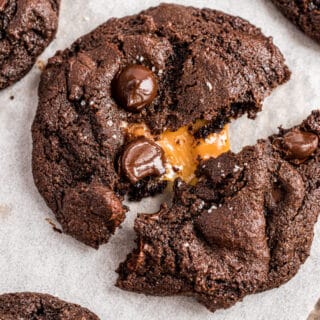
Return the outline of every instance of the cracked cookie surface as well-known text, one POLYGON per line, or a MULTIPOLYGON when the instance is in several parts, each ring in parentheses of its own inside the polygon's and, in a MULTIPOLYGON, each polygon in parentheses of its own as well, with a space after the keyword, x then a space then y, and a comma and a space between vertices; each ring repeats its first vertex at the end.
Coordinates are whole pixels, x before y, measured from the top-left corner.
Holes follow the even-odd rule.
POLYGON ((203 137, 220 129, 231 119, 246 113, 253 118, 261 108, 262 101, 275 87, 288 80, 290 73, 279 50, 272 44, 272 39, 264 36, 261 31, 243 19, 225 14, 219 11, 164 4, 136 15, 117 19, 111 19, 92 32, 76 41, 71 48, 57 54, 50 60, 42 76, 39 91, 39 105, 32 129, 33 139, 33 171, 35 184, 62 226, 64 232, 95 248, 106 242, 124 218, 126 209, 121 203, 126 193, 137 199, 163 191, 166 182, 153 177, 145 177, 136 183, 130 183, 119 167, 119 158, 128 142, 126 127, 133 123, 145 123, 152 134, 157 135, 166 130, 176 130, 182 126, 191 124, 200 119, 207 123, 194 134, 203 137), (144 82, 140 79, 133 79, 130 67, 139 71, 139 77, 147 77, 144 82), (131 93, 115 97, 120 88, 127 88, 131 93), (140 94, 131 95, 134 88, 140 94), (130 110, 132 106, 137 110, 130 110))
POLYGON ((243 299, 246 295, 278 287, 292 278, 309 255, 313 234, 313 229, 320 211, 320 150, 319 146, 320 130, 320 111, 314 111, 301 125, 288 130, 280 129, 279 133, 272 136, 265 140, 259 140, 256 145, 244 148, 239 154, 228 152, 215 159, 204 160, 199 166, 197 173, 199 181, 196 186, 190 186, 178 180, 175 185, 175 195, 172 207, 163 206, 157 214, 142 214, 135 220, 135 229, 137 236, 137 247, 119 267, 117 286, 123 289, 140 293, 155 295, 181 295, 192 296, 212 311, 222 308, 227 308, 243 299))
POLYGON ((273 3, 279 8, 282 13, 302 30, 306 34, 320 43, 320 0, 272 0, 273 3))
POLYGON ((99 318, 87 309, 75 304, 68 303, 57 298, 46 294, 32 293, 14 293, 10 294, 6 294, 0 295, 0 320, 16 320, 18 319, 29 320, 99 320, 99 318))
POLYGON ((56 32, 58 24, 58 19, 60 0, 0 0, 0 89, 5 88, 19 80, 28 73, 34 64, 37 58, 49 44, 52 40, 56 32))

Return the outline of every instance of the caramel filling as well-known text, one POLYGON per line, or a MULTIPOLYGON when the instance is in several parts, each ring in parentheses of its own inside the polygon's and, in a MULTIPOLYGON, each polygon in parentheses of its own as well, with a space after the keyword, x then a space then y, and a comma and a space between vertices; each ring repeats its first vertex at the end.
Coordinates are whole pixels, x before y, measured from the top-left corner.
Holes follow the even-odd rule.
POLYGON ((225 126, 223 130, 218 133, 210 134, 206 139, 197 139, 192 135, 197 129, 204 125, 203 120, 199 120, 192 126, 186 126, 181 128, 174 132, 166 131, 157 137, 152 136, 149 130, 145 124, 132 124, 127 127, 127 132, 129 139, 133 139, 137 137, 142 136, 155 141, 164 151, 166 162, 166 172, 162 177, 163 180, 172 181, 179 177, 188 183, 195 182, 195 171, 200 159, 205 160, 211 157, 217 157, 230 149, 230 144, 228 132, 228 126, 225 126))

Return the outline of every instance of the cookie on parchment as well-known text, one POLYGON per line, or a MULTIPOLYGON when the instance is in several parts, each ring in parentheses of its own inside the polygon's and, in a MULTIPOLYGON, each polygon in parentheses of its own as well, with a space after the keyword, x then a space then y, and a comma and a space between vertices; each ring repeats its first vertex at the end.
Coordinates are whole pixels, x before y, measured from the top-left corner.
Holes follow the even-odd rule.
POLYGON ((122 203, 125 194, 130 193, 135 200, 161 192, 166 184, 161 178, 165 171, 163 153, 159 146, 145 137, 131 141, 127 130, 130 125, 138 123, 147 125, 154 136, 166 130, 172 131, 201 119, 207 124, 199 129, 198 135, 203 136, 220 129, 229 121, 246 113, 252 118, 261 110, 263 99, 276 87, 289 79, 290 73, 278 48, 273 44, 272 39, 264 36, 259 29, 242 19, 214 10, 164 4, 135 15, 117 19, 111 19, 92 32, 76 41, 71 48, 56 54, 49 62, 42 76, 39 91, 39 103, 32 130, 33 140, 33 173, 35 182, 40 192, 62 226, 63 231, 88 245, 97 248, 107 241, 124 219, 126 210, 122 203), (140 168, 135 167, 132 163, 140 163, 140 168))
POLYGON ((26 75, 35 63, 36 59, 50 43, 55 35, 57 29, 60 0, 0 0, 0 90, 16 82, 26 75))
POLYGON ((14 293, 10 294, 6 294, 0 295, 0 320, 15 320, 19 319, 28 320, 100 320, 97 316, 87 309, 75 304, 68 303, 50 295, 37 293, 14 293))

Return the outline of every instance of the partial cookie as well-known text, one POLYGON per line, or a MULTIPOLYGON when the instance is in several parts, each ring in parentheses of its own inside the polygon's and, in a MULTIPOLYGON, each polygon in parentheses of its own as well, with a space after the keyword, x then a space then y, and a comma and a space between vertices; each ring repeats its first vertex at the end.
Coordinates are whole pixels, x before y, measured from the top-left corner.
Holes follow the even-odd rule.
POLYGON ((58 24, 58 19, 60 0, 0 0, 0 89, 5 88, 19 80, 28 73, 34 64, 37 58, 49 44, 52 40, 56 32, 58 24))
POLYGON ((280 9, 283 14, 300 28, 304 32, 309 36, 319 42, 320 42, 320 0, 272 0, 273 3, 280 9))
POLYGON ((39 105, 32 129, 33 139, 33 172, 36 185, 61 224, 64 232, 95 248, 107 241, 124 218, 126 209, 121 203, 124 195, 128 193, 135 199, 161 192, 167 184, 163 179, 167 160, 157 144, 158 137, 164 130, 174 131, 183 126, 192 126, 198 118, 202 124, 193 134, 199 138, 220 130, 231 119, 246 113, 253 118, 261 108, 263 99, 278 85, 288 80, 290 73, 279 50, 272 44, 272 39, 264 36, 260 30, 242 19, 213 10, 164 4, 133 16, 108 21, 89 34, 76 41, 71 48, 57 54, 49 62, 42 76, 39 91, 39 105), (138 123, 149 128, 142 133, 131 136, 130 127, 138 123))
POLYGON ((320 128, 320 110, 314 112, 301 125, 288 130, 281 129, 279 133, 266 140, 261 140, 254 146, 246 147, 238 154, 226 153, 218 158, 205 161, 200 164, 197 174, 199 181, 196 186, 189 186, 179 180, 175 184, 175 197, 171 208, 165 206, 156 214, 142 214, 135 220, 135 230, 137 234, 137 247, 119 267, 117 286, 123 289, 140 293, 155 295, 180 295, 193 296, 211 311, 232 306, 246 295, 278 287, 292 278, 309 255, 313 234, 313 229, 320 211, 320 150, 319 146, 320 128))
POLYGON ((46 294, 32 293, 14 293, 12 294, 6 294, 0 295, 0 320, 18 320, 16 319, 30 320, 99 320, 99 318, 87 309, 75 304, 68 303, 52 296, 46 294))

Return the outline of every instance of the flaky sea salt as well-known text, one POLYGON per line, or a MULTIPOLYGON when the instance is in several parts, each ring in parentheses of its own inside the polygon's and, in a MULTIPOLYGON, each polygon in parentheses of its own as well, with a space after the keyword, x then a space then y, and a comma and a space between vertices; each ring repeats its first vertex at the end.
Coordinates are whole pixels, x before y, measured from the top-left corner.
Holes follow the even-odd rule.
POLYGON ((212 91, 212 85, 208 80, 206 83, 207 88, 208 86, 209 91, 212 91))
POLYGON ((212 211, 217 209, 217 206, 213 205, 209 208, 208 213, 212 213, 212 211))
POLYGON ((234 167, 233 172, 235 172, 235 173, 239 171, 241 169, 238 165, 234 165, 236 166, 234 167))

